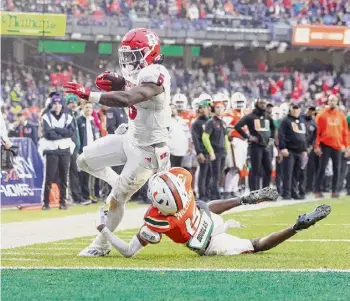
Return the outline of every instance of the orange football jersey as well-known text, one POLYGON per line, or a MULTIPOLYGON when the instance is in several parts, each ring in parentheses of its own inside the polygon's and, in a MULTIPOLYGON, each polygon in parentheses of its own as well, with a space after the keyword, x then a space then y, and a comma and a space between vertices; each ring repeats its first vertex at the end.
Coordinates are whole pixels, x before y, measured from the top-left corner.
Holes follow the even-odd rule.
POLYGON ((159 233, 163 233, 176 243, 187 243, 191 238, 198 226, 200 219, 200 212, 195 202, 195 200, 191 186, 192 184, 192 176, 188 171, 179 167, 175 167, 168 171, 184 180, 186 189, 190 194, 190 200, 183 209, 174 215, 166 216, 160 213, 158 209, 154 206, 151 206, 144 216, 145 225, 152 230, 159 233))
MULTIPOLYGON (((233 128, 241 118, 245 115, 243 111, 244 110, 242 110, 235 109, 230 112, 227 112, 224 116, 224 120, 227 124, 229 128, 230 127, 233 128)), ((236 130, 232 130, 231 133, 231 137, 233 137, 242 138, 242 137, 236 130)), ((244 128, 245 130, 247 129, 245 128, 244 128)))

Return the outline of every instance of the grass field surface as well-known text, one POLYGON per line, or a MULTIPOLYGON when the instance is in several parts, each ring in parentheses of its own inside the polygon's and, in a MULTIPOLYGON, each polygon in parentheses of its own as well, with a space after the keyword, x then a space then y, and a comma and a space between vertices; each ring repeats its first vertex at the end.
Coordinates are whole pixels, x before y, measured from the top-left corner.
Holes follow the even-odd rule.
MULTIPOLYGON (((226 257, 199 257, 181 245, 176 245, 164 237, 160 244, 148 246, 135 257, 130 259, 124 258, 114 250, 108 256, 100 258, 80 258, 76 256, 79 251, 90 243, 93 237, 85 237, 10 249, 2 250, 2 282, 3 300, 244 300, 350 300, 350 258, 350 197, 336 200, 326 200, 258 210, 241 212, 224 216, 224 219, 233 218, 242 223, 247 228, 231 229, 230 233, 243 238, 252 238, 264 236, 293 224, 300 213, 310 212, 318 205, 324 203, 333 207, 330 216, 309 229, 301 232, 285 243, 267 252, 226 257), (343 271, 322 273, 313 271, 297 272, 289 272, 285 269, 334 269, 343 271), (137 270, 139 268, 155 268, 182 269, 177 271, 165 270, 161 271, 137 270), (188 268, 199 269, 213 269, 208 271, 183 271, 188 268), (267 271, 248 271, 262 268, 267 271), (32 287, 41 287, 36 292, 32 287)), ((129 241, 138 229, 115 232, 120 237, 129 241)))

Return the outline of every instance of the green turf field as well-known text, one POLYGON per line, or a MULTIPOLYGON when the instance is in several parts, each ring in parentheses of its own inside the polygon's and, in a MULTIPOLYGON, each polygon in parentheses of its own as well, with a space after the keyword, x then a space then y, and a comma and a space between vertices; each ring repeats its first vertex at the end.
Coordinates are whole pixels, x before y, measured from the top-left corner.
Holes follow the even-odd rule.
MULTIPOLYGON (((233 218, 244 224, 246 228, 229 230, 232 234, 246 238, 261 237, 294 223, 298 215, 311 211, 318 205, 324 203, 332 205, 332 212, 328 218, 307 230, 299 233, 290 240, 274 249, 260 254, 250 254, 227 257, 199 257, 182 246, 165 239, 158 245, 147 246, 136 258, 128 259, 121 257, 114 249, 109 256, 98 258, 79 258, 75 255, 91 241, 94 237, 86 237, 10 249, 2 250, 2 284, 3 300, 171 300, 265 300, 350 300, 350 273, 345 271, 350 271, 350 197, 336 200, 326 200, 281 207, 269 208, 226 215, 224 219, 233 218), (111 268, 125 268, 212 269, 212 271, 169 271, 111 270, 111 268), (285 269, 336 269, 344 272, 289 272, 285 269), (67 270, 40 270, 40 268, 76 268, 67 270), (39 268, 35 270, 7 269, 16 267, 39 268), (248 271, 254 269, 269 269, 272 271, 248 271), (234 271, 214 271, 218 269, 234 269, 234 271), (31 289, 33 286, 43 288, 38 291, 31 289), (243 272, 239 269, 248 270, 243 272)), ((138 229, 117 232, 118 236, 129 241, 138 229)))

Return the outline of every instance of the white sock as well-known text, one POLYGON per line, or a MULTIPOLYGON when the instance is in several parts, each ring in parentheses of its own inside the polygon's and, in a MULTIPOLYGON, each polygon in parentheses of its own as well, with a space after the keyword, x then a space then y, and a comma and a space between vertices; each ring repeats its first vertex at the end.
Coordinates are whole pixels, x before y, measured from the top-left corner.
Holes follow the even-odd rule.
POLYGON ((225 192, 229 192, 227 193, 233 192, 233 186, 232 182, 233 176, 233 168, 230 168, 230 169, 227 173, 225 177, 225 192))

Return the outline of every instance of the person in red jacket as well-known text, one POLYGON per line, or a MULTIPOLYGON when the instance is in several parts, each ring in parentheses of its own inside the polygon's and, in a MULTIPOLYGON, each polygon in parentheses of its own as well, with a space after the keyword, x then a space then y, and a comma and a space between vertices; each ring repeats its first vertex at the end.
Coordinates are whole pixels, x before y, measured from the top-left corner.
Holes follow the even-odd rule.
POLYGON ((338 108, 339 98, 335 95, 330 95, 328 99, 328 107, 323 110, 316 119, 317 129, 316 139, 314 148, 315 152, 320 158, 320 164, 319 166, 316 184, 316 198, 324 197, 321 193, 321 184, 323 181, 325 174, 326 167, 330 158, 332 159, 333 167, 332 193, 332 197, 339 197, 338 188, 338 181, 340 173, 340 168, 342 152, 350 153, 347 136, 348 134, 348 128, 345 114, 338 108))

